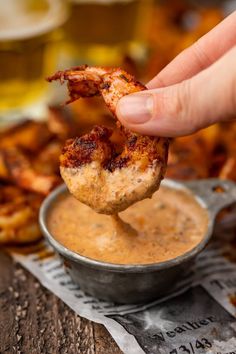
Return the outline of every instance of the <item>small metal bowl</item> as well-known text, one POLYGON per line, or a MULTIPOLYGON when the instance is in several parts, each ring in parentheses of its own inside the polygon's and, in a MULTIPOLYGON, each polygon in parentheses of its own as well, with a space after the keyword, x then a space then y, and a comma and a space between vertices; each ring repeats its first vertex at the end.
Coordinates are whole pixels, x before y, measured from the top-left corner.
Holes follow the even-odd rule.
POLYGON ((66 185, 61 185, 48 196, 43 203, 40 210, 39 222, 43 233, 53 248, 57 251, 64 261, 65 266, 74 281, 79 284, 82 290, 91 295, 101 299, 121 303, 135 303, 147 301, 158 298, 170 292, 174 284, 183 275, 195 258, 206 246, 212 234, 215 218, 217 214, 220 210, 236 201, 236 184, 230 181, 224 181, 217 179, 200 180, 182 183, 166 179, 161 184, 177 190, 187 191, 192 194, 199 205, 207 211, 209 220, 207 231, 198 245, 191 250, 182 255, 170 260, 158 263, 143 265, 124 265, 101 262, 78 254, 66 248, 54 239, 53 235, 49 232, 47 225, 47 217, 49 211, 59 196, 66 192, 66 185))

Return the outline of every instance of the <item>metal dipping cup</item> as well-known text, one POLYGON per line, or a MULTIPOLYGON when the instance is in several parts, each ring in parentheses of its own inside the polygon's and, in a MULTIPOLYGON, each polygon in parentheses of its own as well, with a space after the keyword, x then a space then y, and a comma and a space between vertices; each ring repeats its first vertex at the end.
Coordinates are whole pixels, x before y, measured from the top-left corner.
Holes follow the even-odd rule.
POLYGON ((91 295, 100 299, 106 300, 119 303, 137 303, 149 301, 165 295, 170 292, 174 285, 191 265, 197 255, 205 248, 211 237, 216 216, 220 210, 236 201, 236 184, 230 181, 215 179, 198 180, 187 182, 178 182, 173 180, 165 179, 161 185, 190 193, 201 207, 205 209, 208 215, 208 227, 206 233, 198 244, 191 250, 173 259, 158 263, 134 265, 122 265, 103 262, 88 258, 72 251, 66 248, 55 239, 48 229, 47 224, 47 217, 49 211, 59 196, 66 192, 66 186, 62 185, 57 188, 46 198, 41 207, 39 219, 41 228, 44 235, 50 244, 54 249, 62 258, 67 271, 75 282, 79 284, 82 290, 91 295))

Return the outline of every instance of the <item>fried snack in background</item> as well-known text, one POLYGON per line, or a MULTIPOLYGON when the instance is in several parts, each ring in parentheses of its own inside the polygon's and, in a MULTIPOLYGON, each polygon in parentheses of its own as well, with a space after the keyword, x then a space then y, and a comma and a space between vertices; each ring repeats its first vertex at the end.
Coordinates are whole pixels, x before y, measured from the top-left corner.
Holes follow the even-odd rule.
POLYGON ((222 167, 220 172, 219 177, 223 179, 231 179, 236 181, 236 159, 235 155, 233 156, 229 156, 222 167))
POLYGON ((49 141, 51 137, 51 133, 49 130, 46 122, 37 122, 29 120, 22 121, 18 124, 8 128, 0 132, 0 148, 9 148, 16 147, 26 152, 31 153, 37 152, 49 141))
POLYGON ((208 163, 209 155, 205 152, 206 146, 204 139, 201 136, 197 135, 193 137, 189 136, 173 140, 170 146, 170 151, 168 161, 168 166, 166 176, 175 179, 184 180, 204 178, 208 178, 208 163), (204 159, 202 158, 204 151, 204 159))
POLYGON ((35 157, 31 159, 31 165, 35 172, 40 174, 49 175, 59 175, 59 164, 58 164, 60 153, 61 155, 61 150, 63 145, 61 141, 60 141, 55 140, 50 142, 44 147, 41 150, 35 157))
POLYGON ((177 55, 182 51, 191 45, 225 18, 221 9, 215 7, 201 8, 197 9, 190 6, 189 2, 181 1, 176 2, 172 0, 170 1, 166 1, 156 7, 153 13, 153 19, 150 27, 149 38, 151 51, 147 66, 146 75, 147 80, 151 79, 173 59, 177 55))
POLYGON ((219 125, 220 129, 219 130, 219 134, 217 138, 218 150, 221 150, 221 154, 224 156, 223 163, 220 167, 220 169, 218 174, 220 178, 225 179, 229 179, 234 180, 236 181, 236 123, 230 122, 219 125))
POLYGON ((12 243, 17 244, 32 242, 42 238, 38 223, 38 214, 39 208, 45 196, 61 182, 59 171, 59 155, 66 139, 76 136, 79 132, 79 128, 72 118, 68 111, 57 107, 50 107, 48 113, 48 117, 42 122, 27 120, 16 125, 5 129, 0 132, 0 244, 12 243))
POLYGON ((43 197, 35 193, 26 192, 16 186, 0 184, 0 244, 11 243, 19 244, 36 241, 41 238, 41 234, 38 223, 38 213, 43 197))
POLYGON ((50 175, 40 173, 33 169, 29 160, 26 155, 21 152, 15 147, 0 150, 0 154, 1 154, 8 173, 7 180, 12 181, 16 185, 23 189, 35 192, 46 196, 54 187, 58 185, 60 181, 59 177, 52 174, 50 175))
POLYGON ((170 149, 168 162, 167 177, 176 179, 185 180, 211 177, 211 173, 214 154, 219 134, 219 125, 214 125, 210 127, 202 130, 192 135, 184 137, 174 139, 170 145, 170 149))

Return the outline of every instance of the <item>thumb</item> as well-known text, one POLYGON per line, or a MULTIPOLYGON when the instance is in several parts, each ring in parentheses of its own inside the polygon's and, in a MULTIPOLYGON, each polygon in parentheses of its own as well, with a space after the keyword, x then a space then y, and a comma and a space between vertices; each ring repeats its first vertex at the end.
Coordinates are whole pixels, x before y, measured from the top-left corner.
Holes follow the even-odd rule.
POLYGON ((126 96, 121 99, 118 104, 116 113, 121 123, 131 130, 147 135, 155 135, 172 137, 186 135, 190 134, 200 129, 220 121, 232 119, 236 117, 236 47, 233 47, 230 51, 209 67, 190 79, 169 87, 144 91, 126 96))

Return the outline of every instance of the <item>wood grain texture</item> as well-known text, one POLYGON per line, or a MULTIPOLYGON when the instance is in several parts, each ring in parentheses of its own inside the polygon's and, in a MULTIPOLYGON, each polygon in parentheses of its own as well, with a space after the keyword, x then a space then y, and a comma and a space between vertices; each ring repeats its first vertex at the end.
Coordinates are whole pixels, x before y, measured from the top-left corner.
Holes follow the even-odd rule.
POLYGON ((75 314, 72 310, 53 294, 42 286, 30 273, 17 264, 6 254, 0 252, 0 354, 4 353, 11 354, 107 354, 120 354, 122 353, 106 329, 102 325, 91 322, 75 314))

